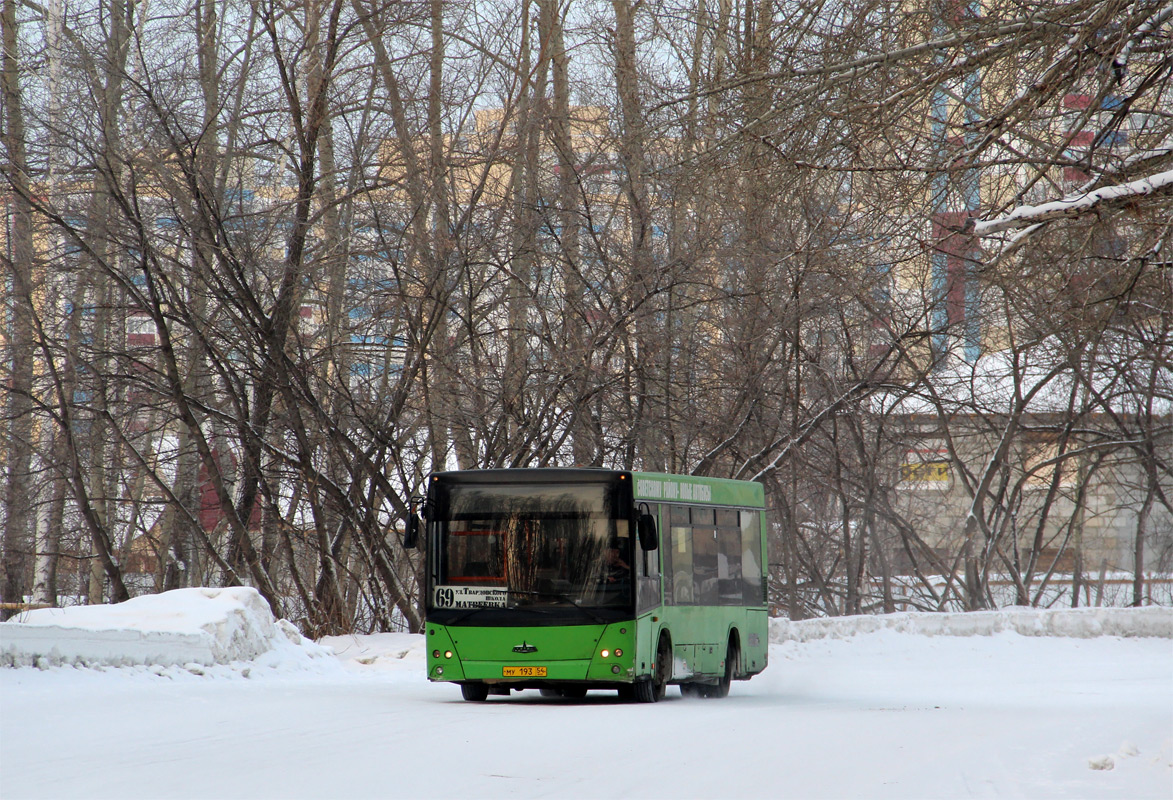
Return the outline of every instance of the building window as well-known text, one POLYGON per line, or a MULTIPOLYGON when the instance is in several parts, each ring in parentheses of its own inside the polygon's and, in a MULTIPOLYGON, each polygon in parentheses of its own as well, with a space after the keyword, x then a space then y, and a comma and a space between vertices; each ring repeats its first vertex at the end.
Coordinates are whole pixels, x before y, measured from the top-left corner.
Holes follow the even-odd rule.
POLYGON ((152 346, 156 344, 156 333, 153 319, 145 312, 131 312, 127 319, 127 344, 131 346, 152 346))

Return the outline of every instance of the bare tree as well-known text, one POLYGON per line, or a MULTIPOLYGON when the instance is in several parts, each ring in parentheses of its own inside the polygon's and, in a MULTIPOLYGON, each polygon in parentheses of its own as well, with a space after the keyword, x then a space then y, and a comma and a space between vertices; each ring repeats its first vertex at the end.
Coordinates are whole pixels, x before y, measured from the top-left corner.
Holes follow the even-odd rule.
POLYGON ((13 288, 6 351, 4 600, 51 599, 54 563, 64 592, 98 601, 184 585, 250 583, 310 633, 421 624, 419 556, 403 550, 395 530, 428 472, 455 467, 581 464, 751 478, 766 483, 772 512, 771 601, 793 615, 1042 602, 1071 574, 1071 599, 1085 597, 1105 524, 1127 529, 1134 603, 1169 537, 1169 326, 1170 6, 1122 0, 1044 4, 933 3, 923 8, 878 0, 828 4, 632 1, 521 4, 312 2, 295 7, 203 0, 189 9, 111 3, 87 9, 4 5, 5 266, 13 288), (948 504, 949 513, 929 514, 928 497, 948 504), (30 493, 28 474, 51 477, 30 493))

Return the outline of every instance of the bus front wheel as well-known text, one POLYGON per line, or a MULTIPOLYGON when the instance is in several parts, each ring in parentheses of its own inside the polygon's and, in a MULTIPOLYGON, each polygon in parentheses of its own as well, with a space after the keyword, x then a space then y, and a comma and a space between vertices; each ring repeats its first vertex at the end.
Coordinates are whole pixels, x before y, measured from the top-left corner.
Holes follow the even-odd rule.
POLYGON ((666 637, 662 637, 659 642, 652 676, 635 684, 634 688, 637 701, 643 703, 651 703, 659 701, 665 696, 666 686, 672 668, 671 650, 666 637))
POLYGON ((473 701, 477 702, 486 700, 488 695, 488 687, 482 683, 466 683, 461 685, 461 690, 463 698, 468 701, 473 701))

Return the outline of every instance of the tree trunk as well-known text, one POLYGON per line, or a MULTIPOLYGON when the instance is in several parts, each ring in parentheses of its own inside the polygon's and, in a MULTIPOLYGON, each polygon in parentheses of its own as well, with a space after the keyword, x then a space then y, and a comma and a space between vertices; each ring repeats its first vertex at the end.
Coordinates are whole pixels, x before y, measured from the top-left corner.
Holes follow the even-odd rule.
MULTIPOLYGON (((23 100, 20 83, 20 69, 16 1, 4 0, 2 13, 3 35, 2 88, 5 113, 3 142, 5 149, 5 172, 12 186, 11 205, 6 211, 9 216, 8 252, 3 259, 12 284, 11 325, 7 349, 10 354, 12 371, 9 377, 4 408, 8 449, 6 467, 2 569, 3 577, 0 586, 0 600, 7 603, 22 603, 28 588, 27 573, 33 548, 30 539, 33 479, 31 475, 33 426, 32 406, 35 336, 34 283, 36 272, 28 162, 26 152, 23 100)), ((7 619, 13 611, 0 611, 0 619, 7 619)))

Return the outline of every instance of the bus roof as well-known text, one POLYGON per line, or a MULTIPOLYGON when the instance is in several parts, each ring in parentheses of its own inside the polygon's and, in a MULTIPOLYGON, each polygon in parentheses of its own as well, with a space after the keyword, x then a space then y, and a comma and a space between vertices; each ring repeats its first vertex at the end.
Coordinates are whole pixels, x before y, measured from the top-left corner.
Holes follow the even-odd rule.
POLYGON ((657 473, 631 472, 634 483, 634 496, 636 500, 721 505, 732 505, 765 508, 764 489, 760 483, 727 479, 657 473))
POLYGON ((454 483, 609 482, 623 476, 629 476, 633 483, 633 494, 636 501, 669 502, 715 505, 729 505, 765 508, 764 489, 760 483, 728 479, 658 473, 630 472, 597 468, 530 468, 462 470, 433 473, 432 478, 454 483))

